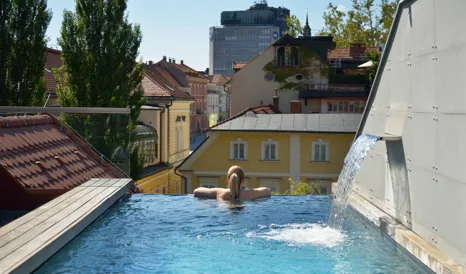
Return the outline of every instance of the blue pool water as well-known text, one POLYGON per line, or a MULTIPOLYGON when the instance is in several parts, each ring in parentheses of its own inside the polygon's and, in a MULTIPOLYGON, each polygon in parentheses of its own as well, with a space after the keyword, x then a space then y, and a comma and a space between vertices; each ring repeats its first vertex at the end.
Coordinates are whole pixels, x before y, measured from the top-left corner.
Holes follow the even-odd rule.
POLYGON ((133 195, 117 203, 40 268, 36 273, 431 273, 428 269, 359 215, 349 210, 341 232, 325 226, 323 222, 327 220, 331 209, 331 198, 326 196, 274 196, 269 199, 243 203, 244 210, 230 209, 226 203, 220 203, 214 200, 199 200, 190 195, 175 196, 157 195, 133 195))

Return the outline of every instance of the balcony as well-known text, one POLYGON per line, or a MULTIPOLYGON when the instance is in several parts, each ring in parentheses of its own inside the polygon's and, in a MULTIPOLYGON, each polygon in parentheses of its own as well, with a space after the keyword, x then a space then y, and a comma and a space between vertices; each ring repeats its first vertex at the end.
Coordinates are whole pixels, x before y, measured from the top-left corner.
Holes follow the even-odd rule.
POLYGON ((307 84, 307 89, 299 91, 299 98, 306 99, 315 98, 338 97, 355 97, 357 98, 366 97, 369 95, 370 89, 369 85, 333 84, 307 84))

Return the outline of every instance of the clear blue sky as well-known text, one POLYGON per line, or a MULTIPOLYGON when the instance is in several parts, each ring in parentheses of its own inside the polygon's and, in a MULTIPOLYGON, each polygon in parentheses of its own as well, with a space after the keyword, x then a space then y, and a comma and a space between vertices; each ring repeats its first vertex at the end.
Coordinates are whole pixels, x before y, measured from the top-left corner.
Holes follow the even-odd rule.
MULTIPOLYGON (((174 58, 178 61, 183 60, 188 65, 197 70, 203 70, 208 67, 209 37, 209 26, 220 26, 220 12, 227 10, 245 10, 253 4, 254 0, 159 0, 128 0, 129 21, 133 23, 139 23, 143 34, 143 38, 140 50, 140 56, 145 61, 150 60, 159 61, 163 55, 174 58)), ((329 0, 269 0, 268 4, 275 7, 280 6, 286 7, 304 22, 307 8, 309 13, 309 22, 312 30, 322 29, 323 23, 322 15, 328 4, 329 0)), ((57 38, 59 37, 64 9, 74 10, 75 4, 74 0, 48 0, 48 6, 54 13, 47 34, 50 40, 49 44, 57 45, 57 38)), ((332 4, 339 5, 343 10, 351 7, 351 0, 332 0, 332 4)))

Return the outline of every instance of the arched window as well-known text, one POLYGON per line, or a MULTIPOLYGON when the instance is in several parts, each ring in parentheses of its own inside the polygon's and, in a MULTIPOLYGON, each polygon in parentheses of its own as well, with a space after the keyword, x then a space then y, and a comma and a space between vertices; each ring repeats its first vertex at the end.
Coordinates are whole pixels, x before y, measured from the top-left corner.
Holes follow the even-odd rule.
POLYGON ((279 47, 277 50, 277 56, 276 60, 277 62, 277 66, 284 66, 285 64, 285 47, 279 47))
POLYGON ((326 142, 321 138, 318 139, 312 143, 312 161, 322 162, 329 161, 328 158, 328 143, 326 142))
POLYGON ((153 128, 147 125, 141 124, 136 126, 135 133, 136 134, 135 139, 134 145, 139 147, 139 154, 144 156, 144 162, 145 166, 157 163, 158 140, 158 136, 157 131, 153 128))

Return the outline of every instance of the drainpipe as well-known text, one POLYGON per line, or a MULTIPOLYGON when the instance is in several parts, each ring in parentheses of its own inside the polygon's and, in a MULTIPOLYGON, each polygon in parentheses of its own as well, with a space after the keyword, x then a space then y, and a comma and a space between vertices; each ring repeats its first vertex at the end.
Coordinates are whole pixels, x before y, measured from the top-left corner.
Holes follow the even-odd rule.
POLYGON ((163 123, 162 125, 163 118, 163 114, 165 111, 165 107, 163 107, 163 109, 160 113, 160 132, 161 130, 160 139, 160 160, 162 160, 163 156, 163 150, 162 152, 163 146, 163 123))
POLYGON ((178 166, 177 168, 176 166, 175 171, 174 173, 182 178, 184 182, 184 194, 188 194, 187 191, 187 178, 184 176, 178 173, 178 166))

